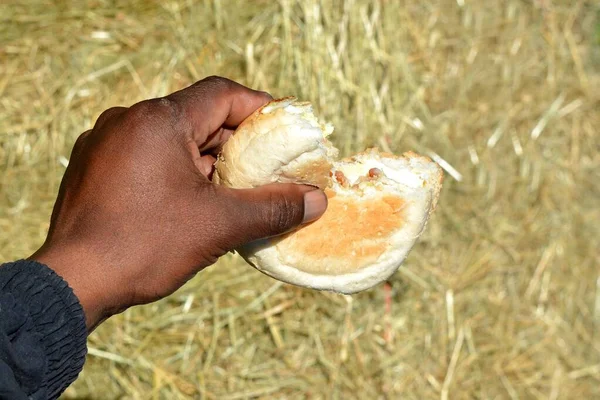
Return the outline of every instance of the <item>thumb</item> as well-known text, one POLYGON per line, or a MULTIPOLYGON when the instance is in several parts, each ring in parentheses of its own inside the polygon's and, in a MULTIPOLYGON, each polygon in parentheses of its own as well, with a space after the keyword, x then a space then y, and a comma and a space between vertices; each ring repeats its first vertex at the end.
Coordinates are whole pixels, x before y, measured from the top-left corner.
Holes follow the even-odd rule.
POLYGON ((316 220, 324 213, 327 207, 327 198, 324 192, 311 186, 292 184, 272 184, 252 189, 225 189, 223 203, 227 211, 222 216, 221 227, 220 231, 227 237, 220 238, 229 248, 233 249, 253 241, 283 234, 290 231, 299 226, 316 220))

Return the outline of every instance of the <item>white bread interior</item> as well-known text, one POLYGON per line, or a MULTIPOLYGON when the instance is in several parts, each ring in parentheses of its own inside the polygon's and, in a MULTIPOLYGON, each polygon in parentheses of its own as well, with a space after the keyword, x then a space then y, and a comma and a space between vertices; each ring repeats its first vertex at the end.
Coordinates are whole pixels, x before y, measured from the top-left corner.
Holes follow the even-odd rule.
POLYGON ((244 121, 225 145, 216 163, 214 182, 236 188, 249 188, 275 182, 309 183, 323 188, 329 199, 328 209, 320 219, 289 234, 252 243, 237 250, 250 265, 273 278, 300 286, 349 294, 370 288, 385 280, 398 269, 422 232, 439 198, 443 177, 442 169, 429 158, 410 153, 398 156, 371 149, 349 158, 337 161, 337 151, 327 139, 333 130, 332 125, 320 123, 314 115, 310 104, 297 102, 293 97, 270 102, 244 121))
POLYGON ((258 110, 239 125, 233 137, 225 143, 217 161, 213 182, 236 188, 250 188, 276 182, 289 183, 303 183, 326 187, 329 182, 329 174, 333 160, 338 156, 338 150, 326 139, 333 131, 333 125, 319 122, 313 112, 310 103, 297 101, 292 97, 272 101, 258 110))

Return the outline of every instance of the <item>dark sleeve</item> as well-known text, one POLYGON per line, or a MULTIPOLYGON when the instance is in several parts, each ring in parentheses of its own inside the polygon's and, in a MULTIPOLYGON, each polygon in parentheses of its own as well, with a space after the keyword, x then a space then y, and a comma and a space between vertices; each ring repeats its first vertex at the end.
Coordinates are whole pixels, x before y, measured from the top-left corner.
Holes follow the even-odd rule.
POLYGON ((75 380, 83 366, 87 350, 86 344, 87 334, 84 314, 78 300, 71 289, 64 280, 48 267, 33 261, 23 260, 0 265, 0 399, 20 400, 25 399, 55 399, 75 380))

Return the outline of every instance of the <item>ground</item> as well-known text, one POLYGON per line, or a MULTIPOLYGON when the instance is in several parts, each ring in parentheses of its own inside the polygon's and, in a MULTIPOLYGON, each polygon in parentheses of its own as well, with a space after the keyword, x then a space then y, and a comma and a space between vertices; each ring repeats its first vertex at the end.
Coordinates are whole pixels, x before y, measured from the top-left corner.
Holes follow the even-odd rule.
POLYGON ((257 272, 235 256, 226 257, 169 298, 152 305, 134 308, 108 321, 89 338, 89 357, 79 380, 62 396, 66 399, 246 399, 253 398, 410 399, 587 399, 600 397, 600 206, 600 9, 596 1, 506 0, 491 2, 464 0, 385 1, 331 0, 237 2, 232 0, 129 1, 45 2, 2 2, 0 15, 0 261, 29 256, 43 241, 56 192, 74 140, 107 108, 165 94, 216 73, 279 96, 295 95, 314 104, 318 114, 336 126, 333 140, 345 155, 372 145, 398 153, 410 150, 436 157, 447 173, 438 208, 425 233, 400 270, 385 284, 351 297, 315 292, 279 283, 257 272))

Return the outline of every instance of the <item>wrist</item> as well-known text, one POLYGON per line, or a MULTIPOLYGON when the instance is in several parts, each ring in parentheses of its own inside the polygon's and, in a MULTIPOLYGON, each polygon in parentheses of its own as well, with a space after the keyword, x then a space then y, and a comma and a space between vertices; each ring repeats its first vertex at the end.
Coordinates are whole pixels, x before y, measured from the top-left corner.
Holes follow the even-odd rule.
POLYGON ((65 246, 53 245, 46 243, 29 258, 47 266, 68 283, 81 305, 85 315, 88 332, 92 332, 98 325, 111 316, 122 311, 118 301, 118 297, 113 294, 108 281, 103 276, 99 276, 99 272, 104 270, 100 259, 87 251, 76 246, 65 246))

